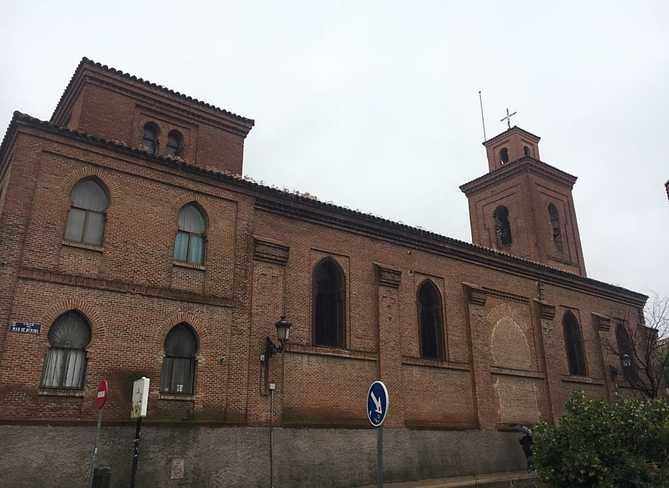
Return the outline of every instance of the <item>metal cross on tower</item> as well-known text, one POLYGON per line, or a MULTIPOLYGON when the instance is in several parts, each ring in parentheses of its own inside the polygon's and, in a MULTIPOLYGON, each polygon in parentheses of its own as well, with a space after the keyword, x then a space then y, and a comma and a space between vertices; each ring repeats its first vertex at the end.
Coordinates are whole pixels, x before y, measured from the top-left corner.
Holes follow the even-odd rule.
POLYGON ((511 127, 510 123, 511 121, 511 117, 517 114, 517 112, 509 113, 509 109, 507 107, 506 110, 506 116, 501 119, 500 118, 500 122, 507 121, 508 128, 510 129, 511 127))

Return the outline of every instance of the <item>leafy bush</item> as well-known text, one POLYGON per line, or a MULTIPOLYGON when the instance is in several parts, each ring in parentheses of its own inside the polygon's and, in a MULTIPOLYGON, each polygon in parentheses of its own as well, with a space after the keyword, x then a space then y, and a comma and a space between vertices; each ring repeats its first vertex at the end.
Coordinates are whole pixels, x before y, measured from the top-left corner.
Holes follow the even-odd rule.
POLYGON ((669 487, 669 405, 662 400, 645 401, 630 399, 611 403, 604 401, 588 400, 583 393, 577 393, 567 402, 566 413, 560 420, 558 425, 540 423, 534 431, 534 462, 540 478, 551 486, 558 488, 586 487, 607 488, 648 487, 669 487))

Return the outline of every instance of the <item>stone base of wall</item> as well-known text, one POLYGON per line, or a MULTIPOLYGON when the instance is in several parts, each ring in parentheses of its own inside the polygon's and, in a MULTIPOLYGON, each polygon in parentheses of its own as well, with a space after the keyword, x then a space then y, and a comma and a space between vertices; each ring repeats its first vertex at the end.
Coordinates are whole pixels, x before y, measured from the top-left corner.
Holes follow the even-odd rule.
MULTIPOLYGON (((184 488, 269 487, 269 429, 255 427, 166 426, 146 425, 142 430, 137 487, 184 488), (176 477, 182 465, 183 478, 176 477)), ((524 456, 518 443, 518 434, 496 432, 384 429, 385 479, 389 482, 521 470, 525 468, 524 456)), ((374 483, 376 470, 376 432, 365 429, 274 428, 273 433, 274 487, 350 487, 374 483)), ((58 488, 85 487, 95 434, 94 426, 39 426, 3 425, 0 430, 3 448, 0 452, 0 486, 58 488)), ((111 488, 127 488, 130 475, 134 426, 103 426, 97 464, 111 467, 111 488)))

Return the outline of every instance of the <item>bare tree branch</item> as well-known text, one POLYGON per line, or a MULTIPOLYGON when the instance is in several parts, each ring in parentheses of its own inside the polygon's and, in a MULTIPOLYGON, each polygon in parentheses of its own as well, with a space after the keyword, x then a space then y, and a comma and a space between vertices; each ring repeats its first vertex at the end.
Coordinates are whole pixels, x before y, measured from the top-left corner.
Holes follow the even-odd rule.
POLYGON ((616 339, 614 344, 607 340, 606 347, 616 356, 620 358, 623 376, 627 383, 648 398, 655 398, 660 395, 669 377, 669 298, 655 295, 647 302, 643 317, 627 317, 616 319, 615 330, 616 339))

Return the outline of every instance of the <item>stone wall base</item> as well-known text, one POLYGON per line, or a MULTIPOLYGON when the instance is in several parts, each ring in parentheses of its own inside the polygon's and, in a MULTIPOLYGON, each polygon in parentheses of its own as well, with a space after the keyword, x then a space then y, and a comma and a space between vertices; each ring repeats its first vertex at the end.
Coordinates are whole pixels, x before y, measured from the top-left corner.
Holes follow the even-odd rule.
MULTIPOLYGON (((142 428, 137 487, 194 488, 269 487, 269 429, 256 427, 162 426, 148 425, 142 428)), ((522 470, 526 467, 517 434, 497 432, 388 429, 384 429, 384 450, 385 480, 389 482, 522 470)), ((376 470, 376 433, 369 429, 273 428, 274 484, 276 488, 350 487, 374 483, 376 470)), ((0 486, 58 488, 85 487, 95 434, 93 426, 70 426, 2 425, 0 429, 0 486)), ((129 482, 134 429, 130 426, 103 426, 97 464, 111 466, 111 488, 126 488, 129 482)))

